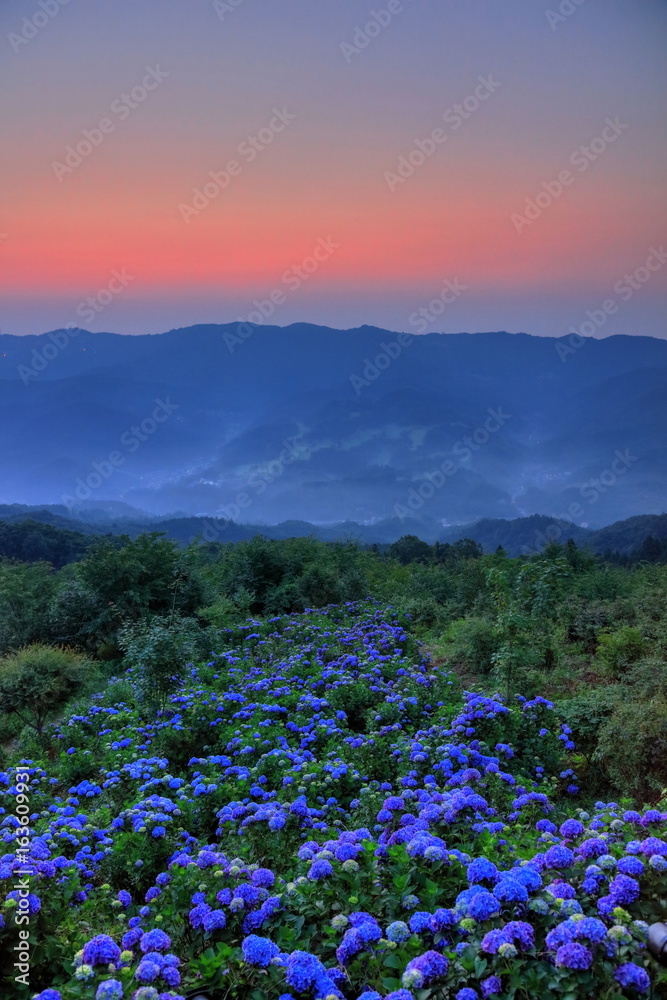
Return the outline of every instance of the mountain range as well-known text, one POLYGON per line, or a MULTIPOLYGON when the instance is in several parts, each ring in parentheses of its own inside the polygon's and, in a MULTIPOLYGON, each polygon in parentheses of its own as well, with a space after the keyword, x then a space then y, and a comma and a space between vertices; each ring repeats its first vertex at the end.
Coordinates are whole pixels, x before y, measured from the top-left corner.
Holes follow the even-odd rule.
MULTIPOLYGON (((121 504, 94 504, 81 509, 77 520, 62 506, 31 507, 18 504, 0 506, 0 556, 28 561, 47 561, 59 566, 70 559, 79 557, 86 547, 101 537, 127 535, 134 538, 141 534, 160 533, 181 545, 206 542, 233 543, 249 540, 259 535, 276 540, 298 537, 310 537, 327 542, 353 542, 363 546, 387 547, 405 534, 405 525, 397 518, 366 525, 350 522, 320 526, 301 521, 288 521, 269 526, 260 526, 207 517, 152 517, 121 504)), ((436 522, 416 518, 410 525, 411 533, 429 543, 454 543, 463 539, 473 539, 487 553, 503 548, 509 556, 538 554, 551 542, 563 544, 572 539, 577 545, 601 555, 642 558, 647 541, 656 540, 662 549, 667 543, 667 514, 637 516, 594 530, 543 515, 511 519, 483 519, 474 523, 444 529, 436 522)))
POLYGON ((639 336, 555 339, 505 333, 406 335, 370 327, 342 331, 305 324, 282 327, 229 324, 190 327, 157 335, 130 336, 69 330, 28 337, 0 336, 0 504, 61 504, 76 519, 85 509, 117 501, 155 516, 205 516, 262 526, 298 521, 321 528, 350 522, 372 535, 374 525, 395 521, 401 535, 427 523, 430 535, 483 519, 509 519, 538 514, 593 528, 640 514, 661 514, 667 497, 667 341, 639 336))

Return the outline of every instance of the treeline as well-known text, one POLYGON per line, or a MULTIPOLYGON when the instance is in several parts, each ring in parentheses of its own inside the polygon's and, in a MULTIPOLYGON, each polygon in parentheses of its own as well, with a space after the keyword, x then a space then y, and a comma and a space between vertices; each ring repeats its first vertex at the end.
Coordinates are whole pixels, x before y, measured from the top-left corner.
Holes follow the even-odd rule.
MULTIPOLYGON (((571 537, 579 546, 601 555, 604 561, 629 566, 642 562, 664 564, 667 560, 667 515, 642 515, 625 520, 595 531, 579 527, 569 522, 537 515, 512 520, 486 519, 468 527, 474 539, 439 541, 431 545, 414 535, 407 535, 395 542, 359 543, 361 547, 384 553, 390 551, 402 561, 443 562, 471 546, 479 552, 505 548, 510 555, 536 555, 554 540, 564 544, 571 537)), ((118 538, 117 534, 95 533, 91 525, 83 525, 80 531, 30 518, 21 520, 0 518, 0 557, 30 561, 46 561, 59 568, 81 557, 99 537, 118 538)), ((181 546, 201 532, 201 518, 177 518, 145 525, 138 523, 124 527, 133 536, 154 531, 174 540, 181 546)), ((227 542, 238 543, 253 536, 256 529, 228 522, 224 535, 227 542)), ((312 538, 321 538, 313 525, 312 538)), ((284 533, 274 537, 284 540, 284 533)))
POLYGON ((79 532, 61 528, 32 519, 19 522, 0 520, 0 558, 11 559, 28 562, 46 562, 58 569, 70 562, 81 559, 91 543, 90 537, 79 532))
POLYGON ((624 555, 610 549, 605 550, 603 560, 625 566, 631 566, 640 562, 645 562, 651 564, 667 564, 667 537, 659 538, 649 534, 638 547, 629 555, 624 555))

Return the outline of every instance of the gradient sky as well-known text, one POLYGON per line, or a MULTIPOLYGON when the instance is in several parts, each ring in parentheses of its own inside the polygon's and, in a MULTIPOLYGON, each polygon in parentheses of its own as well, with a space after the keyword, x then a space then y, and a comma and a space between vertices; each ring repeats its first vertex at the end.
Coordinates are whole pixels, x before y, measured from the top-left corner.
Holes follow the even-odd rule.
POLYGON ((2 198, 0 205, 0 328, 4 334, 35 334, 73 323, 94 330, 148 334, 200 322, 228 322, 250 315, 255 300, 279 288, 285 294, 270 320, 281 325, 303 320, 345 329, 365 323, 415 332, 410 316, 439 294, 446 279, 467 286, 427 327, 448 332, 502 329, 561 336, 612 297, 619 307, 598 332, 665 336, 666 264, 626 300, 613 286, 644 263, 651 249, 667 242, 664 171, 667 163, 667 0, 466 0, 403 0, 400 11, 358 53, 341 50, 388 0, 230 0, 217 6, 210 0, 71 0, 44 24, 38 0, 5 0, 0 7, 0 83, 2 198), (179 207, 233 158, 242 172, 186 224, 179 207), (385 176, 438 126, 447 138, 406 181, 391 190, 385 176), (520 234, 511 218, 566 168, 574 179, 520 234), (81 163, 59 180, 53 166, 106 116, 114 127, 81 163), (77 318, 77 306, 124 270, 133 279, 91 323, 77 318), (269 124, 276 107, 297 116, 249 163, 238 153, 239 144, 269 124), (320 237, 340 245, 296 290, 285 285, 282 275, 309 256, 320 237), (488 76, 501 85, 455 130, 442 114, 475 92, 479 77, 488 76), (608 117, 627 126, 583 172, 569 161, 572 154, 601 135, 608 117), (157 65, 168 76, 123 118, 112 107, 157 65), (574 10, 552 25, 547 11, 574 10))

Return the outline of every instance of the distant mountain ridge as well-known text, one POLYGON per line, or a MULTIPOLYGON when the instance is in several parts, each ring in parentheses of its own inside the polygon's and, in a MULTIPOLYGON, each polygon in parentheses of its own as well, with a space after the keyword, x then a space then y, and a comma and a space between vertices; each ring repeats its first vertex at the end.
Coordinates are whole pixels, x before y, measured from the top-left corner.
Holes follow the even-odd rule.
POLYGON ((407 335, 370 327, 341 331, 304 324, 258 327, 242 340, 235 324, 201 326, 144 336, 62 331, 31 337, 0 336, 0 503, 66 503, 75 515, 81 502, 118 501, 152 513, 218 516, 238 523, 271 524, 295 520, 323 526, 350 521, 372 535, 375 524, 397 519, 406 523, 434 522, 444 530, 487 518, 513 518, 537 514, 572 520, 583 530, 644 513, 662 513, 667 495, 667 342, 651 338, 619 336, 582 342, 504 333, 407 335))
POLYGON ((2 524, 37 522, 63 532, 77 532, 84 536, 129 534, 132 538, 143 533, 160 532, 182 545, 196 541, 205 542, 232 543, 250 539, 260 534, 273 539, 311 536, 322 541, 355 541, 362 545, 388 545, 406 534, 412 534, 432 544, 437 541, 451 543, 467 538, 477 541, 486 552, 493 552, 500 546, 511 556, 537 554, 550 542, 564 543, 571 538, 578 545, 602 555, 608 552, 626 556, 636 553, 647 539, 667 540, 667 513, 659 515, 641 515, 594 530, 581 528, 569 522, 538 514, 513 520, 485 519, 468 525, 442 530, 436 522, 423 521, 407 525, 396 518, 370 526, 348 522, 324 527, 301 521, 288 521, 273 525, 240 524, 215 518, 177 517, 152 518, 130 509, 109 513, 91 510, 81 512, 85 519, 72 519, 66 509, 58 506, 41 508, 18 505, 0 505, 0 537, 2 524))

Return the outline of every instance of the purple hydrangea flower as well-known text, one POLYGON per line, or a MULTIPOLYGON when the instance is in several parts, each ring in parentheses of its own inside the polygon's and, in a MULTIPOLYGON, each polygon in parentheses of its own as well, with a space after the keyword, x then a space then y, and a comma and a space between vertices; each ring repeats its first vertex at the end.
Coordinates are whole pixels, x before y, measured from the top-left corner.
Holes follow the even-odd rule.
POLYGON ((618 967, 614 974, 615 979, 625 988, 630 988, 640 992, 648 991, 650 985, 649 977, 645 970, 630 961, 618 967))
POLYGON ((590 968, 593 960, 593 956, 589 949, 582 945, 575 942, 570 942, 559 947, 556 953, 556 963, 566 968, 584 970, 590 968))
POLYGON ((171 945, 171 939, 161 928, 155 928, 143 934, 140 941, 140 947, 143 953, 151 951, 167 951, 171 945))
POLYGON ((104 964, 115 963, 120 959, 121 950, 109 935, 101 934, 94 937, 84 945, 83 952, 83 964, 91 966, 104 964))
POLYGON ((609 894, 615 901, 618 905, 625 905, 633 902, 639 897, 640 891, 639 883, 634 879, 624 874, 620 874, 613 879, 609 887, 609 894))
POLYGON ((502 986, 502 982, 499 976, 492 975, 481 982, 482 997, 486 999, 491 996, 500 993, 502 986))
POLYGON ((317 881, 330 875, 333 873, 333 868, 330 862, 326 859, 317 859, 312 864, 308 872, 308 878, 313 881, 317 881))

